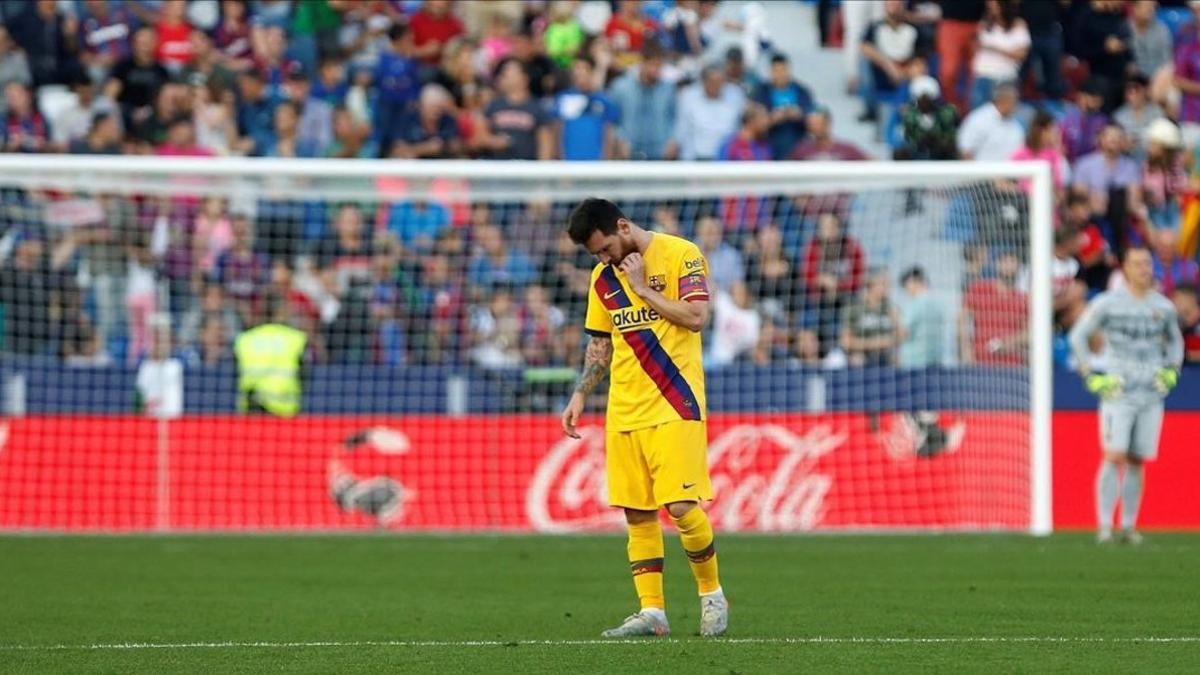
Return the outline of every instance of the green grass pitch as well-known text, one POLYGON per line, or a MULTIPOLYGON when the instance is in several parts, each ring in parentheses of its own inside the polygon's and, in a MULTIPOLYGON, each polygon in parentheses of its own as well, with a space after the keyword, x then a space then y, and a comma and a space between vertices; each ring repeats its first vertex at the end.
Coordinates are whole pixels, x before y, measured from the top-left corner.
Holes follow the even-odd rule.
POLYGON ((1200 672, 1200 535, 1152 534, 1142 548, 1099 547, 1081 533, 1038 539, 1019 536, 721 536, 718 541, 723 580, 733 608, 728 641, 696 638, 699 603, 677 540, 668 538, 667 605, 674 632, 672 638, 615 643, 598 640, 599 632, 629 614, 635 604, 621 537, 423 536, 0 537, 0 672, 208 673, 239 672, 771 673, 776 672, 1200 672))

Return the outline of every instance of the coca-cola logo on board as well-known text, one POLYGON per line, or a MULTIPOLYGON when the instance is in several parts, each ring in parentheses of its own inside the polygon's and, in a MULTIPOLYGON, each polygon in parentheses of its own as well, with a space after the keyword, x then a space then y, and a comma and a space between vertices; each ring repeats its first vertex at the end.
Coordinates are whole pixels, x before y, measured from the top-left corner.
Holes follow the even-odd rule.
MULTIPOLYGON (((747 424, 729 427, 710 441, 708 455, 715 500, 706 508, 715 526, 723 530, 794 531, 813 529, 824 515, 824 500, 832 484, 832 478, 815 470, 820 458, 847 442, 845 432, 836 432, 828 425, 816 425, 802 435, 779 424, 747 424)), ((605 472, 604 431, 602 427, 582 427, 579 439, 564 438, 555 444, 538 464, 526 493, 526 514, 533 528, 542 532, 568 532, 619 527, 623 521, 620 511, 608 506, 605 472)))

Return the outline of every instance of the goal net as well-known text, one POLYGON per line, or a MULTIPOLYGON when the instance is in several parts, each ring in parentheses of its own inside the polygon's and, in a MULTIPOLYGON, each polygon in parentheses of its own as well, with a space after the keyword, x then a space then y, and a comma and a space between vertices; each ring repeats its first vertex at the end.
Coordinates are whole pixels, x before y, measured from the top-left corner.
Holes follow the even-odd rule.
POLYGON ((1049 174, 1038 164, 901 163, 623 164, 225 160, 9 156, 0 157, 0 530, 70 531, 483 530, 559 532, 621 528, 622 519, 605 501, 602 389, 593 395, 578 440, 564 437, 558 421, 587 345, 583 325, 592 260, 563 234, 568 212, 584 196, 609 197, 638 225, 696 241, 709 259, 712 320, 704 331, 713 522, 723 531, 998 530, 1045 532, 1049 530, 1049 174))

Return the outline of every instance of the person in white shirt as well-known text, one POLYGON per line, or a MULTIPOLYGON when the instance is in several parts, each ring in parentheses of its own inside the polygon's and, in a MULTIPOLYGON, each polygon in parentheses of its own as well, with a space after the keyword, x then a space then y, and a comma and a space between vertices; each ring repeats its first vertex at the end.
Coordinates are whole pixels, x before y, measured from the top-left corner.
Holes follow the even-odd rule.
POLYGON ((1018 80, 1020 68, 1030 49, 1031 37, 1025 21, 1017 16, 1017 3, 1012 0, 988 0, 985 19, 979 26, 977 49, 972 62, 972 73, 974 80, 970 102, 970 106, 974 109, 990 100, 995 86, 1001 83, 1014 83, 1018 80))
POLYGON ((180 360, 171 356, 172 340, 168 317, 158 313, 149 320, 152 327, 152 344, 150 353, 139 365, 136 377, 136 385, 139 407, 146 416, 162 419, 178 418, 183 412, 183 368, 180 360))
POLYGON ((700 81, 682 90, 678 95, 676 107, 677 114, 674 134, 681 160, 712 160, 717 157, 724 141, 737 130, 746 99, 741 88, 726 81, 724 73, 718 66, 705 66, 701 74, 700 81))
POLYGON ((960 156, 964 159, 973 159, 983 161, 1000 161, 1009 159, 1024 144, 1025 130, 1015 116, 1018 102, 1017 90, 1012 84, 1002 84, 995 87, 991 104, 987 103, 973 110, 964 120, 958 131, 958 141, 960 156))
POLYGON ((711 343, 708 356, 704 360, 707 365, 718 367, 729 365, 742 356, 750 353, 759 342, 763 326, 762 317, 755 305, 744 283, 739 281, 728 291, 718 290, 715 297, 711 343))

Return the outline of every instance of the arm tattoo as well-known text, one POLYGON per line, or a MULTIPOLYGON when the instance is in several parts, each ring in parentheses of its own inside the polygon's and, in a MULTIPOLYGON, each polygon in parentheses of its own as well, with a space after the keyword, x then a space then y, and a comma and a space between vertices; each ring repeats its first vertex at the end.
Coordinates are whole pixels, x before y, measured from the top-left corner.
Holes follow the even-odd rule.
POLYGON ((596 386, 607 376, 612 357, 613 347, 611 338, 605 337, 592 337, 587 346, 583 370, 576 384, 574 391, 585 396, 589 395, 596 386))

